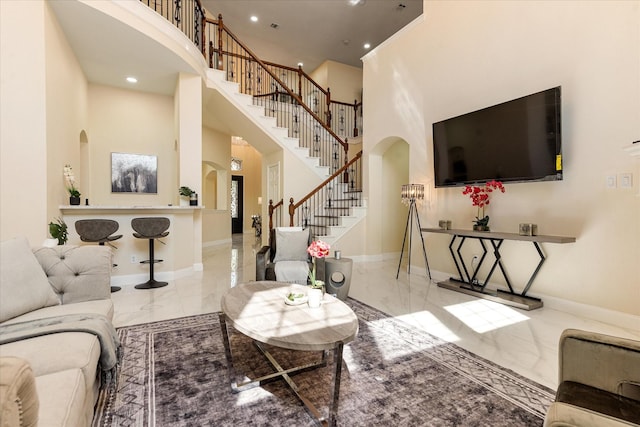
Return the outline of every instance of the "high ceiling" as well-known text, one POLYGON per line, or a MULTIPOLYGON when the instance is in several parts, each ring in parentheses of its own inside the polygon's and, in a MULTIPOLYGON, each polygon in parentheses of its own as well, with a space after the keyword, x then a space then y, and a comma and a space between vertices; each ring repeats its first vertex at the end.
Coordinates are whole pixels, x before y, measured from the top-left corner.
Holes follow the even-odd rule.
POLYGON ((261 59, 297 68, 297 63, 303 63, 304 71, 311 72, 327 59, 361 68, 361 57, 421 14, 423 10, 423 0, 202 0, 203 5, 209 13, 215 15, 222 14, 224 24, 261 59), (250 16, 257 16, 258 22, 251 22, 250 16), (365 43, 371 44, 369 50, 363 47, 365 43))

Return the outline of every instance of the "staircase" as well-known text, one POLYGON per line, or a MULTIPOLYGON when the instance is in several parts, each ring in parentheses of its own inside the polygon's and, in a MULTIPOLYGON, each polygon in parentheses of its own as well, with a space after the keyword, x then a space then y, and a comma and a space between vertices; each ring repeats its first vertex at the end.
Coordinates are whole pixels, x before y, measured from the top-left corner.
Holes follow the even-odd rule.
POLYGON ((332 176, 328 165, 320 166, 320 157, 314 156, 312 147, 301 146, 299 138, 294 136, 297 130, 281 126, 284 116, 292 114, 287 111, 289 105, 282 106, 283 102, 273 101, 265 102, 252 96, 240 92, 238 83, 227 81, 225 71, 209 69, 207 74, 208 80, 207 84, 219 90, 225 98, 244 114, 282 147, 291 151, 321 178, 326 179, 316 190, 297 203, 289 199, 289 211, 295 210, 295 215, 286 215, 276 211, 284 208, 284 204, 277 207, 273 216, 280 218, 273 222, 273 226, 295 226, 310 227, 313 235, 332 245, 333 245, 352 228, 366 216, 366 206, 362 197, 360 152, 354 157, 354 161, 338 169, 332 176), (345 182, 345 170, 349 178, 345 182))
MULTIPOLYGON (((284 214, 277 215, 282 221, 273 226, 284 225, 310 227, 314 236, 320 236, 330 244, 334 243, 365 216, 366 210, 362 198, 362 180, 361 153, 350 157, 346 133, 356 137, 359 133, 357 117, 359 105, 332 101, 330 91, 322 88, 300 69, 288 67, 261 60, 224 25, 221 14, 217 19, 207 18, 199 0, 169 0, 158 11, 158 2, 141 1, 159 13, 188 36, 208 60, 210 68, 207 72, 207 86, 214 88, 235 108, 280 146, 292 153, 324 182, 297 203, 290 199, 288 225, 284 214)), ((270 204, 270 225, 274 206, 270 204)), ((285 205, 278 203, 281 209, 285 205)))

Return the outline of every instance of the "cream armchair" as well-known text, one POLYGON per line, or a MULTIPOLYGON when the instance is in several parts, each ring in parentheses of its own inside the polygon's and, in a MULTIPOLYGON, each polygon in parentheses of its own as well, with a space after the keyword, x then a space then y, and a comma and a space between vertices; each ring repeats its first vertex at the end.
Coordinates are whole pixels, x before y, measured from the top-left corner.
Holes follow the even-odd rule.
MULTIPOLYGON (((306 251, 312 240, 309 229, 303 229, 299 227, 282 227, 270 230, 269 246, 263 246, 256 256, 256 280, 276 280, 306 284, 309 271, 311 267, 311 258, 306 251)), ((317 271, 317 277, 324 277, 324 263, 319 263, 317 271)))
POLYGON ((640 341, 638 341, 572 329, 568 329, 561 335, 559 349, 559 385, 555 401, 550 407, 544 422, 544 427, 593 426, 640 426, 640 341))

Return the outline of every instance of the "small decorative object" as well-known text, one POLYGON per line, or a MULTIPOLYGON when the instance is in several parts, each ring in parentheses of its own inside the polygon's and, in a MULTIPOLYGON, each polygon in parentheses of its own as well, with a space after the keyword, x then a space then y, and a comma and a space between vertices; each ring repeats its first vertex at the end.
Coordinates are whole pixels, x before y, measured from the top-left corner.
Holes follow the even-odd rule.
POLYGON ((256 214, 251 216, 252 220, 252 228, 255 228, 255 237, 260 237, 261 235, 261 216, 258 214, 256 214))
POLYGON ((526 223, 522 223, 520 224, 519 225, 519 235, 526 236, 533 236, 537 235, 537 225, 535 224, 526 223))
MULTIPOLYGON (((193 205, 192 204, 192 196, 197 193, 193 190, 186 186, 181 186, 179 189, 179 193, 181 197, 182 195, 181 202, 181 206, 193 205), (187 205, 187 201, 188 199, 188 203, 187 205)), ((196 195, 195 204, 196 206, 197 204, 197 195, 196 195)))
POLYGON ((329 255, 330 245, 320 240, 316 240, 311 243, 307 249, 307 253, 312 256, 312 260, 313 266, 309 273, 310 284, 312 288, 323 289, 324 287, 324 281, 316 279, 316 258, 323 258, 329 255))
POLYGON ((334 250, 334 255, 335 259, 341 259, 341 251, 337 250, 335 252, 334 250))
POLYGON ((65 223, 63 219, 58 217, 55 222, 49 222, 49 232, 53 239, 57 239, 59 245, 63 245, 67 242, 68 238, 67 224, 65 223))
POLYGON ((318 288, 313 288, 308 290, 308 304, 310 308, 318 308, 321 306, 321 302, 323 298, 323 294, 322 289, 318 288))
POLYGON ((198 204, 198 197, 196 192, 194 192, 190 195, 190 199, 189 202, 190 206, 197 206, 198 204))
POLYGON ((504 193, 505 189, 502 183, 499 181, 492 180, 485 183, 485 186, 466 186, 462 193, 464 195, 468 195, 472 201, 472 205, 477 207, 478 213, 474 222, 473 231, 489 231, 489 216, 485 214, 485 207, 490 203, 489 196, 494 190, 504 193))
POLYGON ((65 184, 68 192, 70 196, 69 201, 70 205, 80 205, 80 198, 81 194, 75 185, 76 184, 74 174, 71 166, 67 164, 63 169, 63 173, 65 180, 65 184))
POLYGON ((439 227, 444 230, 450 230, 451 228, 451 224, 452 224, 450 220, 439 220, 439 227))
POLYGON ((298 305, 306 303, 308 300, 308 296, 303 293, 297 292, 288 292, 284 300, 285 304, 290 305, 298 305))

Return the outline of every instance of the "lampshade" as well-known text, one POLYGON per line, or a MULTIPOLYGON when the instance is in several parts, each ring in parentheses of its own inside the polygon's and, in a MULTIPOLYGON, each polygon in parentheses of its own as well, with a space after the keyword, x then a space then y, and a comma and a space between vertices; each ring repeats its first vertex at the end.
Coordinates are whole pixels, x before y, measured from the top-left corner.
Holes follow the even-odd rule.
POLYGON ((424 200, 424 184, 407 184, 402 186, 401 196, 402 202, 408 202, 418 200, 424 200))

